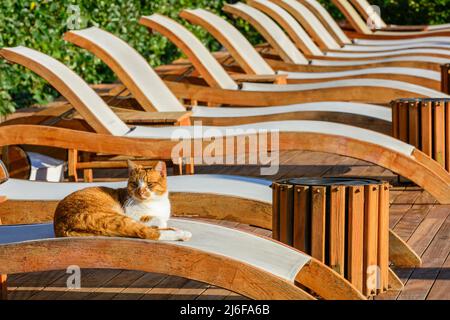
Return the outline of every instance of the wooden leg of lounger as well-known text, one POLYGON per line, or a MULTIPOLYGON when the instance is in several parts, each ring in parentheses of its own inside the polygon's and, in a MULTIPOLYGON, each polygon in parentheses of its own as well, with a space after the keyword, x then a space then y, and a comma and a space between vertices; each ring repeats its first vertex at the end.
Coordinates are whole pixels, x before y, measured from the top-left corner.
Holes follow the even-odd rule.
MULTIPOLYGON (((91 168, 87 168, 83 170, 83 176, 84 182, 93 182, 93 169, 91 168)), ((89 153, 83 153, 82 156, 84 162, 88 162, 92 159, 89 158, 91 158, 89 153)))
POLYGON ((8 289, 7 288, 7 275, 3 274, 0 274, 0 300, 7 300, 8 289))
POLYGON ((195 169, 194 160, 191 156, 186 162, 185 167, 185 173, 188 175, 193 175, 195 173, 195 169))
POLYGON ((69 149, 68 152, 68 175, 69 181, 76 182, 78 181, 77 172, 78 152, 78 150, 74 149, 69 149))
MULTIPOLYGON (((0 300, 7 300, 7 295, 8 291, 7 286, 7 275, 5 274, 0 274, 0 300)), ((2 222, 0 219, 0 224, 1 226, 2 222)), ((3 202, 0 198, 0 203, 3 202)))
POLYGON ((389 284, 389 290, 395 291, 399 291, 403 289, 404 286, 402 281, 401 280, 395 273, 392 269, 389 268, 389 276, 388 280, 389 284))
POLYGON ((421 264, 421 258, 413 251, 411 247, 396 234, 390 229, 389 240, 389 260, 397 267, 419 267, 421 264))

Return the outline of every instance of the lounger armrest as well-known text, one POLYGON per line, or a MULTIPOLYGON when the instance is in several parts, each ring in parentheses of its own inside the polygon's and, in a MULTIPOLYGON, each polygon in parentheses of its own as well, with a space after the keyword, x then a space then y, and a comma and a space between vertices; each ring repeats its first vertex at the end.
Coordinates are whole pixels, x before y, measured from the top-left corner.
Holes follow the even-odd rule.
POLYGON ((121 119, 123 121, 129 125, 154 125, 152 126, 161 125, 169 126, 172 125, 190 125, 190 118, 192 114, 192 111, 170 112, 150 112, 138 111, 120 108, 112 108, 115 112, 121 119))
POLYGON ((232 74, 231 76, 237 83, 244 82, 265 83, 284 84, 288 83, 287 82, 287 75, 283 74, 284 75, 258 75, 236 74, 232 74))
POLYGON ((392 25, 388 25, 388 26, 383 28, 377 29, 374 30, 379 31, 403 31, 407 32, 414 31, 425 31, 427 27, 425 26, 418 26, 420 25, 410 26, 392 25))

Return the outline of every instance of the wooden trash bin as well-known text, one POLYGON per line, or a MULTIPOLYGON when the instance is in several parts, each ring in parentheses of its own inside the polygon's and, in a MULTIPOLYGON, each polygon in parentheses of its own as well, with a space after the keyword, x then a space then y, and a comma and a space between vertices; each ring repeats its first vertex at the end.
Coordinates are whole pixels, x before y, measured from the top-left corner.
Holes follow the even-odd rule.
POLYGON ((448 171, 450 171, 450 99, 436 99, 427 98, 423 99, 399 99, 391 102, 392 110, 392 136, 398 139, 414 146, 435 160, 448 171))
POLYGON ((378 180, 351 178, 299 178, 279 181, 273 183, 273 238, 302 251, 321 261, 346 278, 359 290, 368 297, 388 290, 389 270, 389 184, 378 180))

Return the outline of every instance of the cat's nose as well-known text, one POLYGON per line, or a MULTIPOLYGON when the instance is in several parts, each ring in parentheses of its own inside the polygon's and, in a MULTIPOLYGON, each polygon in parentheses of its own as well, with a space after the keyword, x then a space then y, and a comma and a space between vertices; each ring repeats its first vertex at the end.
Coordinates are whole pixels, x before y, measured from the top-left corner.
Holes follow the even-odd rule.
POLYGON ((144 196, 148 194, 148 193, 147 189, 143 188, 142 188, 138 190, 138 193, 140 196, 144 196))

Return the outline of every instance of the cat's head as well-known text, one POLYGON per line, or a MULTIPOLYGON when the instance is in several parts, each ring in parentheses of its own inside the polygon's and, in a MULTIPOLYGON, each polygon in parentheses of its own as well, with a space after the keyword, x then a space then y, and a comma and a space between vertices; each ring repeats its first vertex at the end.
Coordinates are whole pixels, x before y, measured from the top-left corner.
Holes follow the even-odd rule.
POLYGON ((160 161, 154 166, 150 168, 145 168, 130 161, 128 161, 129 174, 128 185, 127 187, 129 195, 140 201, 145 201, 158 198, 167 194, 167 172, 165 163, 160 161))

